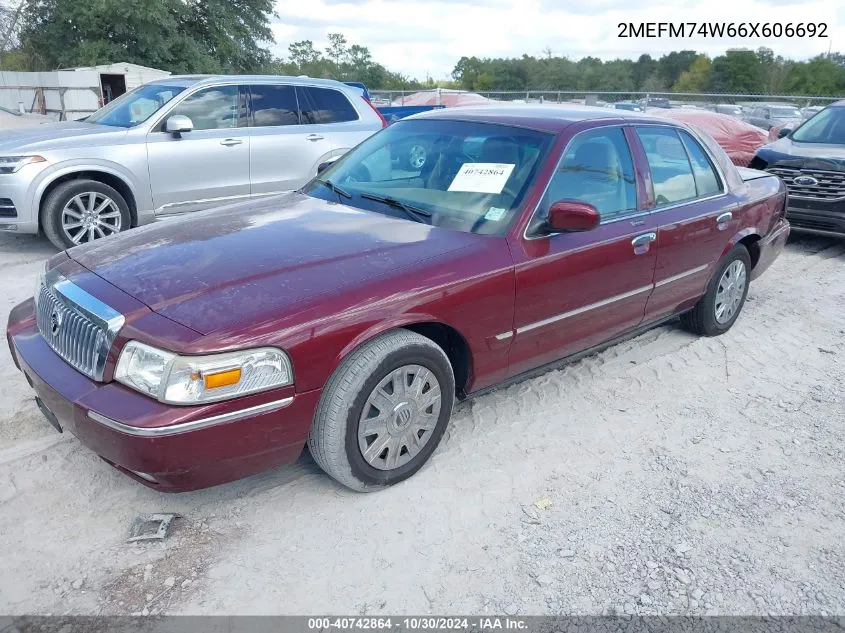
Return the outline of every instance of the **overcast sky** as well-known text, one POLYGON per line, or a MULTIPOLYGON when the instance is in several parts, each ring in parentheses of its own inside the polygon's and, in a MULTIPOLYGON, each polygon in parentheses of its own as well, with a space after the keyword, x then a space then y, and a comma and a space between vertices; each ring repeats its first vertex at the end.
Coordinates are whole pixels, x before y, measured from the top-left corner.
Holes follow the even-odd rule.
POLYGON ((322 51, 329 32, 342 32, 349 41, 369 47, 375 60, 389 68, 423 80, 427 74, 437 79, 447 78, 460 56, 497 57, 501 56, 542 55, 545 48, 574 60, 590 54, 605 59, 620 57, 634 59, 644 52, 656 56, 673 50, 694 49, 715 56, 729 48, 766 46, 785 56, 803 60, 831 49, 845 51, 845 0, 494 0, 278 0, 273 27, 276 40, 274 54, 286 56, 289 43, 309 38, 322 51), (687 22, 691 21, 796 23, 827 22, 828 38, 712 39, 700 38, 618 39, 618 22, 687 22))

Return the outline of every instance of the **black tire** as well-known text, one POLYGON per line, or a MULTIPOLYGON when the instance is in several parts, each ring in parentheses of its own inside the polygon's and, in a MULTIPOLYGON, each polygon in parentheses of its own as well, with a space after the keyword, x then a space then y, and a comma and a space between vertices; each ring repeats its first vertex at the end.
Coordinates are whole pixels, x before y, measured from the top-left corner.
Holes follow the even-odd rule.
POLYGON ((85 179, 74 179, 58 185, 46 198, 42 204, 40 220, 42 229, 49 240, 57 247, 62 250, 77 246, 62 228, 62 212, 66 205, 77 196, 93 193, 108 197, 113 201, 119 213, 120 219, 119 229, 115 233, 121 232, 131 227, 131 217, 128 204, 121 194, 111 186, 95 180, 85 179))
POLYGON ((751 263, 749 252, 743 244, 737 244, 721 261, 709 283, 706 293, 691 310, 681 315, 682 325, 691 332, 704 336, 714 336, 722 334, 731 328, 740 314, 745 303, 749 287, 751 263), (716 298, 722 278, 728 268, 736 261, 741 261, 745 268, 745 282, 739 303, 731 317, 723 322, 719 322, 716 316, 716 298))
POLYGON ((308 439, 308 447, 317 464, 329 475, 343 485, 360 492, 370 492, 392 485, 410 477, 422 467, 437 447, 450 418, 454 401, 455 387, 453 370, 445 352, 428 338, 404 329, 399 329, 381 335, 359 347, 343 361, 330 378, 323 392, 308 439), (359 445, 358 429, 364 407, 375 387, 395 370, 406 365, 418 365, 430 371, 438 381, 441 390, 440 409, 436 425, 421 450, 406 463, 391 470, 378 469, 367 463, 359 445))

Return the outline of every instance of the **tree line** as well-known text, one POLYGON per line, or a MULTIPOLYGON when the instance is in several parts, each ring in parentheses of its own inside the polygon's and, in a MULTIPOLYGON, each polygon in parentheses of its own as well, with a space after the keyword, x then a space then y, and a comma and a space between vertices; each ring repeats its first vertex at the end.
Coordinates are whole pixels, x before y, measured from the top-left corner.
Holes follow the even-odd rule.
POLYGON ((577 61, 554 56, 548 50, 545 57, 495 58, 462 57, 451 75, 462 89, 478 91, 513 90, 607 91, 616 92, 702 92, 756 94, 792 94, 832 96, 845 94, 845 56, 837 53, 816 56, 808 61, 795 61, 776 56, 769 48, 754 50, 731 50, 722 55, 711 58, 692 50, 674 51, 657 59, 645 53, 636 60, 619 59, 607 61, 588 56, 577 61))
POLYGON ((657 58, 644 53, 636 60, 618 59, 606 61, 589 56, 576 61, 545 50, 542 56, 525 55, 515 58, 462 57, 453 69, 451 81, 419 80, 390 70, 374 59, 366 45, 350 43, 342 33, 328 34, 328 46, 321 50, 309 39, 289 43, 286 56, 276 57, 270 52, 274 0, 0 0, 0 70, 40 71, 125 61, 181 73, 259 73, 314 76, 362 82, 372 89, 411 90, 441 86, 478 91, 535 90, 637 92, 713 92, 759 94, 800 94, 829 96, 845 94, 845 56, 837 53, 822 55, 806 61, 794 61, 775 54, 769 49, 733 50, 712 58, 691 50, 675 51, 657 58))

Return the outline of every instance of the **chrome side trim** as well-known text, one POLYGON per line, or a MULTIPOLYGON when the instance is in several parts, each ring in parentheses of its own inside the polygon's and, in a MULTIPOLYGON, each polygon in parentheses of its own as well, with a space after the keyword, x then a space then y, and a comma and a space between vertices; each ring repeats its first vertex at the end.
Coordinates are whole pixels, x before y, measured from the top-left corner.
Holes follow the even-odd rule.
POLYGON ((160 217, 162 216, 175 215, 192 212, 194 206, 201 205, 211 204, 215 206, 249 200, 252 194, 240 194, 238 195, 217 197, 177 202, 164 204, 155 209, 154 213, 160 217))
POLYGON ((610 297, 601 301, 586 305, 579 308, 550 317, 546 319, 517 328, 516 333, 519 334, 554 323, 561 320, 595 309, 650 291, 654 288, 654 284, 650 284, 625 293, 610 297))
POLYGON ((506 340, 512 337, 513 335, 513 331, 510 331, 499 334, 496 335, 495 338, 500 341, 506 340))
POLYGON ((708 266, 706 265, 702 265, 695 268, 687 270, 677 274, 661 280, 655 283, 655 287, 660 287, 706 270, 708 266))
POLYGON ((164 427, 146 428, 135 427, 119 422, 93 411, 89 410, 87 415, 91 419, 112 429, 125 434, 138 437, 163 437, 218 425, 251 416, 269 413, 288 406, 292 403, 294 397, 288 397, 283 399, 232 412, 192 421, 172 425, 164 427))

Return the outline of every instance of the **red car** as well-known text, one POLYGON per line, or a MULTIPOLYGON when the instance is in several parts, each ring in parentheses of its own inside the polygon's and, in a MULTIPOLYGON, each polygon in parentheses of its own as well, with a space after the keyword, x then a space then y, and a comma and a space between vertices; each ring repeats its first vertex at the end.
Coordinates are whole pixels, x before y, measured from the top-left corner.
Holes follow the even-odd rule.
POLYGON ((677 123, 622 111, 528 106, 436 110, 395 124, 368 139, 297 192, 154 225, 64 252, 51 259, 34 297, 12 310, 7 331, 12 355, 34 389, 43 412, 59 429, 68 429, 107 462, 144 484, 170 492, 211 486, 296 460, 306 442, 317 463, 340 483, 361 492, 396 483, 417 472, 434 451, 448 423, 454 401, 535 370, 578 356, 677 316, 693 333, 719 335, 735 324, 751 282, 771 264, 786 242, 785 191, 780 179, 761 172, 736 169, 716 143, 677 123), (392 160, 389 147, 424 136, 432 154, 419 169, 392 160))

